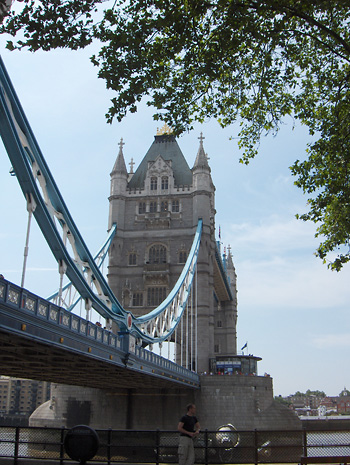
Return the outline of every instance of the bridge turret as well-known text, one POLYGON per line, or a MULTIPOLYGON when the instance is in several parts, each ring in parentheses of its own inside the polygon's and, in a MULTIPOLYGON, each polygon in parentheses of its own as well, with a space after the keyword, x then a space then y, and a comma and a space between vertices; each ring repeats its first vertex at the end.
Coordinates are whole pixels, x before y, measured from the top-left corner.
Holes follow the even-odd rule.
POLYGON ((113 223, 117 223, 119 229, 124 229, 125 205, 125 198, 128 179, 128 175, 123 153, 123 147, 124 143, 122 138, 119 144, 119 152, 111 173, 111 184, 109 202, 110 202, 109 219, 108 228, 110 229, 113 223))
POLYGON ((226 263, 227 265, 226 272, 229 279, 229 283, 231 288, 232 295, 235 303, 237 306, 237 277, 234 264, 231 250, 231 246, 229 244, 228 249, 228 253, 226 263))
POLYGON ((197 222, 198 218, 202 218, 204 227, 209 226, 211 234, 214 234, 215 210, 215 188, 211 176, 211 170, 208 163, 208 157, 204 150, 203 142, 204 138, 202 132, 199 138, 200 144, 194 165, 192 169, 193 181, 193 193, 194 197, 193 202, 193 218, 194 226, 197 222))
POLYGON ((215 196, 214 198, 215 188, 211 176, 211 170, 208 163, 208 157, 204 149, 203 142, 204 138, 201 132, 199 139, 200 143, 197 155, 192 169, 193 181, 193 224, 197 223, 199 217, 203 220, 203 229, 201 242, 201 246, 199 252, 197 269, 198 281, 198 310, 198 346, 200 349, 198 352, 198 365, 197 369, 198 373, 210 371, 208 362, 214 355, 215 336, 214 338, 215 329, 214 325, 215 319, 215 307, 213 294, 214 284, 214 271, 213 266, 215 254, 215 196))
POLYGON ((228 246, 228 253, 226 257, 226 269, 225 271, 228 278, 229 284, 231 291, 232 300, 222 302, 222 319, 225 323, 225 332, 220 344, 221 354, 237 354, 237 334, 236 330, 237 326, 237 278, 230 246, 228 246))

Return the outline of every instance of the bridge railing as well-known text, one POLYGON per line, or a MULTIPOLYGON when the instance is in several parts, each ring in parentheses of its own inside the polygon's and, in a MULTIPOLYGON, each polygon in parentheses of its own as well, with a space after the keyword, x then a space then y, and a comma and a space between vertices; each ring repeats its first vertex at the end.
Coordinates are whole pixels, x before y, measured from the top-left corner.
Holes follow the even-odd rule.
MULTIPOLYGON (((224 429, 220 431, 202 431, 194 441, 196 460, 197 464, 211 464, 228 463, 232 464, 287 463, 301 463, 301 458, 318 459, 323 458, 324 463, 332 463, 332 457, 336 457, 342 463, 348 463, 350 430, 330 431, 301 430, 279 431, 241 431, 224 429)), ((158 464, 165 463, 177 463, 178 432, 154 430, 150 431, 118 430, 96 430, 99 440, 99 447, 94 458, 89 460, 89 464, 146 463, 158 464)), ((18 465, 26 463, 30 460, 35 460, 34 463, 59 464, 69 464, 69 458, 65 451, 65 439, 69 429, 63 428, 9 427, 2 426, 0 430, 0 463, 18 465)))
POLYGON ((48 323, 68 329, 76 333, 117 349, 123 349, 123 338, 122 338, 108 330, 103 328, 97 324, 94 324, 81 317, 66 310, 34 294, 23 288, 0 277, 0 301, 13 308, 24 312, 48 323))
MULTIPOLYGON (((0 305, 4 305, 3 313, 7 307, 11 316, 16 317, 11 309, 22 312, 21 323, 16 322, 11 328, 16 333, 29 335, 30 327, 34 323, 38 326, 60 328, 59 334, 69 333, 75 337, 83 337, 97 345, 101 344, 103 348, 115 351, 120 354, 130 354, 145 362, 149 366, 165 372, 174 380, 181 379, 186 380, 197 387, 199 386, 199 375, 163 357, 140 346, 135 338, 128 333, 120 333, 116 334, 102 327, 99 323, 95 324, 36 295, 23 288, 12 283, 0 276, 0 305)), ((6 318, 5 326, 9 324, 6 318)), ((36 336, 31 333, 32 338, 36 336)))

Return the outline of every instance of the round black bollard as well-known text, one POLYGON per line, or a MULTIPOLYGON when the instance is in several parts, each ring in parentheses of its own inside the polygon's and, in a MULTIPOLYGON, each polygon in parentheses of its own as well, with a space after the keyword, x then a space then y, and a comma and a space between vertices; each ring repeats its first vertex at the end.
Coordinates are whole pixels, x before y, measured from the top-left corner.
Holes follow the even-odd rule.
POLYGON ((97 434, 95 430, 85 425, 77 425, 69 430, 66 435, 64 442, 65 451, 71 459, 80 462, 81 465, 85 464, 87 460, 89 460, 93 458, 97 452, 99 447, 99 439, 97 434))

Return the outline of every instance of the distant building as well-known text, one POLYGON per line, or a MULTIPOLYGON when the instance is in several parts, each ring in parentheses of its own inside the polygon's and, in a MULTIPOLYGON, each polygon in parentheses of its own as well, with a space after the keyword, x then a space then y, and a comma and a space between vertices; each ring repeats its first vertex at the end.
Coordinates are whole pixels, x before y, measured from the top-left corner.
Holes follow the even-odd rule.
POLYGON ((350 397, 349 392, 344 387, 344 389, 339 396, 324 396, 312 394, 308 395, 301 393, 282 398, 290 407, 293 410, 300 416, 313 416, 346 415, 350 415, 350 397))
POLYGON ((350 414, 350 396, 340 396, 337 401, 337 413, 342 415, 345 414, 350 414))
POLYGON ((2 376, 0 376, 0 416, 17 415, 29 416, 38 406, 47 401, 50 397, 50 383, 46 382, 2 376))
POLYGON ((325 398, 324 396, 312 394, 308 395, 301 393, 282 398, 286 401, 285 402, 289 404, 290 408, 296 412, 300 416, 316 416, 320 415, 319 410, 320 406, 325 398))

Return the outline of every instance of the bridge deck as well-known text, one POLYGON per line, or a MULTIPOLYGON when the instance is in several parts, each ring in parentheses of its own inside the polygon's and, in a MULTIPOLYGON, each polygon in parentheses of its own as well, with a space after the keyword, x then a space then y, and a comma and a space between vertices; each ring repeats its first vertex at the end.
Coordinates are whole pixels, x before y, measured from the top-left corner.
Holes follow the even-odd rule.
POLYGON ((133 338, 128 335, 118 336, 71 313, 5 280, 0 277, 0 356, 1 374, 10 376, 104 389, 127 388, 199 388, 199 375, 131 343, 133 338))

